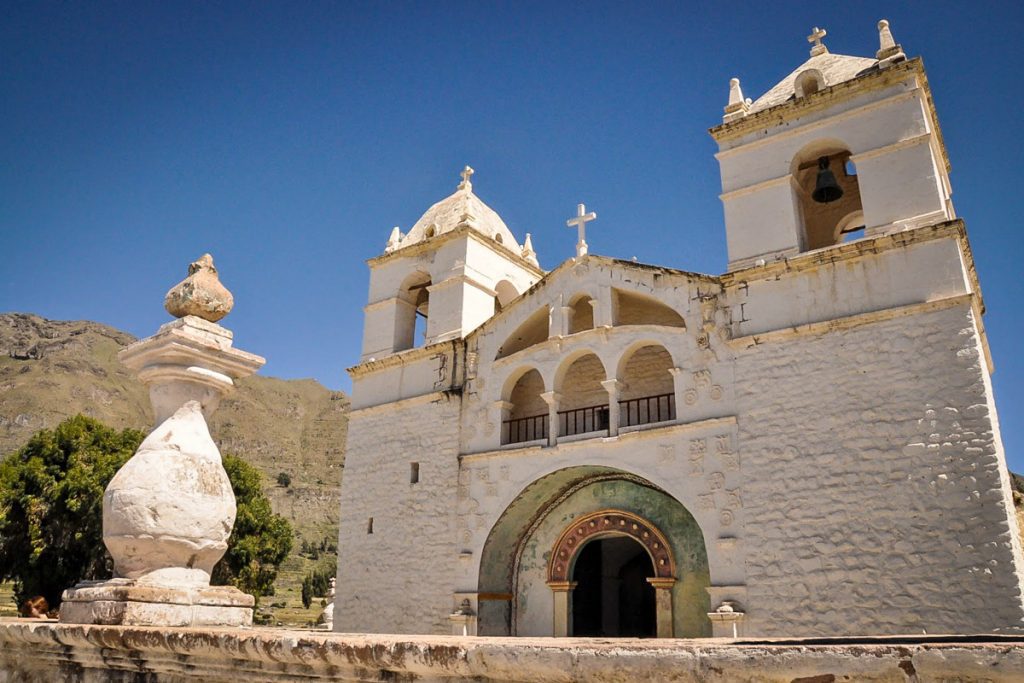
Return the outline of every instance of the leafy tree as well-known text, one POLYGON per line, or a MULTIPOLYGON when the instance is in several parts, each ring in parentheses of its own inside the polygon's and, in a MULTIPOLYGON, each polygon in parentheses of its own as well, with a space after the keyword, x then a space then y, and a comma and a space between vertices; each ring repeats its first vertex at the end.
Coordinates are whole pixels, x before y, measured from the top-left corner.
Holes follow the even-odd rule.
POLYGON ((291 551, 293 535, 291 527, 285 518, 272 512, 271 505, 263 490, 259 471, 238 457, 225 454, 223 461, 236 498, 237 516, 228 544, 227 552, 214 568, 211 583, 233 585, 254 596, 273 595, 278 568, 291 551))
POLYGON ((334 577, 334 568, 331 566, 326 566, 320 565, 304 577, 301 588, 301 597, 304 608, 309 608, 314 598, 324 596, 329 592, 329 580, 334 577))
POLYGON ((277 476, 277 484, 282 487, 286 488, 290 487, 292 480, 290 473, 285 472, 280 472, 277 476))
MULTIPOLYGON (((62 591, 84 579, 108 579, 112 574, 112 561, 102 541, 102 499, 104 490, 118 469, 132 456, 145 435, 134 429, 114 430, 93 419, 79 415, 66 420, 52 430, 41 430, 21 449, 0 460, 0 580, 14 579, 16 602, 42 594, 52 607, 59 604, 62 591)), ((278 566, 291 548, 291 532, 286 520, 273 514, 261 488, 258 471, 237 458, 225 456, 225 466, 237 499, 238 514, 225 556, 214 569, 214 583, 230 583, 257 596, 270 593, 278 566)))

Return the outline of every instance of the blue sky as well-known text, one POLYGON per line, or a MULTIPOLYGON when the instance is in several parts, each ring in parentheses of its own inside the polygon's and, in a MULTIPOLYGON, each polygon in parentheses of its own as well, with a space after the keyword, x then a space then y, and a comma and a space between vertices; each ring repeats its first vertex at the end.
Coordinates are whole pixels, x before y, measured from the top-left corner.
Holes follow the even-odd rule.
POLYGON ((968 227, 988 310, 985 320, 997 369, 994 380, 1010 465, 1024 471, 1024 358, 1016 351, 1022 331, 1018 277, 1022 260, 1021 67, 1022 3, 556 3, 550 2, 4 3, 0 11, 0 245, 0 311, 30 311, 53 319, 91 319, 145 337, 168 319, 161 300, 192 260, 209 250, 237 301, 227 320, 239 347, 268 357, 264 375, 315 378, 331 388, 349 389, 344 369, 358 359, 368 273, 364 260, 380 253, 394 224, 407 230, 431 204, 453 191, 463 164, 475 167, 474 188, 520 238, 531 231, 542 265, 550 269, 573 254, 575 235, 564 223, 581 200, 600 215, 587 229, 591 252, 702 272, 721 273, 727 260, 714 144, 705 129, 719 123, 732 75, 755 98, 808 57, 805 37, 816 24, 830 31, 825 41, 832 52, 870 56, 877 48, 876 20, 886 17, 909 55, 923 55, 953 167, 954 202, 968 227))

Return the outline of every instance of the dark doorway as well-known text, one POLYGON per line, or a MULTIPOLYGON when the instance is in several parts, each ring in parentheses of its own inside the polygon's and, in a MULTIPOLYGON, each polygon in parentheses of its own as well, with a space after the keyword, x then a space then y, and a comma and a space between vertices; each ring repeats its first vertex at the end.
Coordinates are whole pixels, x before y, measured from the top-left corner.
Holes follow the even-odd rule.
POLYGON ((645 579, 654 576, 653 564, 645 549, 632 538, 615 536, 590 541, 579 553, 574 566, 572 580, 578 583, 572 594, 572 635, 604 637, 656 637, 656 617, 655 590, 645 579))

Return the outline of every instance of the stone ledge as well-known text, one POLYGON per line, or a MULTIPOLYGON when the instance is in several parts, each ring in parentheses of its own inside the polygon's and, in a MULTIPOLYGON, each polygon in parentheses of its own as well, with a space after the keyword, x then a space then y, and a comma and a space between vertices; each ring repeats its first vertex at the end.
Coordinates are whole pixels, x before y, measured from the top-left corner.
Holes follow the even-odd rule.
POLYGON ((1024 638, 989 636, 779 640, 772 641, 507 638, 333 634, 277 629, 167 629, 147 627, 87 626, 28 620, 0 620, 0 680, 37 681, 77 680, 86 681, 126 680, 125 675, 144 675, 147 681, 293 681, 334 679, 362 681, 430 680, 602 682, 629 680, 651 680, 685 682, 756 681, 787 683, 796 679, 877 681, 942 680, 1006 682, 1024 680, 1024 638))

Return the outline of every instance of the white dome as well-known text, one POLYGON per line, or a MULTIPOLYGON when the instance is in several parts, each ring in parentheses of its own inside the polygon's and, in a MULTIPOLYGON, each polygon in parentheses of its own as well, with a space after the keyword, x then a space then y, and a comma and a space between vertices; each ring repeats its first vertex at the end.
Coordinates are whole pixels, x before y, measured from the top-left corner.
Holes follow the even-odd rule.
POLYGON ((408 233, 391 246, 391 250, 403 248, 452 231, 463 225, 468 225, 471 229, 500 244, 514 253, 521 254, 523 248, 498 214, 474 194, 468 176, 472 174, 472 169, 467 168, 463 173, 463 179, 455 193, 431 206, 415 224, 408 233))

